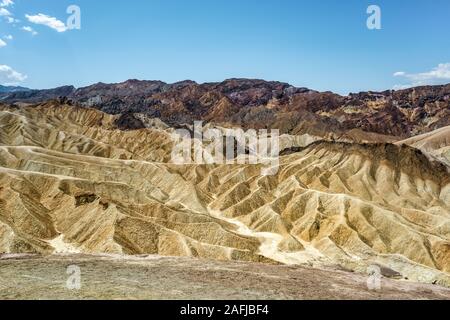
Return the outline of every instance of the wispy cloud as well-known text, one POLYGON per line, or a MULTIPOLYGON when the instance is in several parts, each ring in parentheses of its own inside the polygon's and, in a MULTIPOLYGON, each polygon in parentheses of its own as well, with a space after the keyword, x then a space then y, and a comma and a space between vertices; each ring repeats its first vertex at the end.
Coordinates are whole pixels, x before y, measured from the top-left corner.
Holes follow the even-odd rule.
POLYGON ((12 23, 19 22, 19 20, 18 20, 13 17, 14 15, 7 9, 1 6, 0 7, 0 17, 4 17, 8 23, 12 23))
POLYGON ((12 13, 8 10, 4 8, 0 8, 0 16, 9 17, 7 16, 12 16, 12 13))
POLYGON ((3 39, 9 40, 13 40, 13 36, 11 35, 7 35, 3 37, 5 38, 3 39))
POLYGON ((21 21, 12 17, 6 17, 8 23, 17 23, 21 21))
POLYGON ((41 14, 34 15, 30 15, 26 14, 25 16, 28 20, 30 22, 35 24, 44 25, 53 29, 57 31, 58 32, 64 32, 68 30, 65 24, 61 21, 54 17, 53 17, 43 14, 39 13, 41 14))
POLYGON ((396 72, 392 75, 395 77, 405 76, 405 74, 407 73, 403 72, 399 71, 401 72, 396 72))
POLYGON ((29 26, 24 26, 23 28, 22 26, 22 30, 32 33, 32 35, 36 35, 38 34, 34 29, 29 26))
POLYGON ((9 85, 15 85, 27 79, 27 76, 21 73, 16 71, 10 67, 6 65, 0 65, 0 84, 9 85))
POLYGON ((403 89, 417 86, 428 85, 434 85, 450 83, 450 63, 441 63, 436 67, 429 71, 420 73, 409 73, 401 71, 393 73, 394 77, 404 78, 408 82, 403 84, 399 84, 394 87, 394 89, 403 89))
POLYGON ((0 40, 0 48, 4 47, 8 44, 6 42, 1 39, 0 40))
POLYGON ((14 5, 14 2, 11 0, 2 0, 0 3, 0 7, 6 7, 14 5))

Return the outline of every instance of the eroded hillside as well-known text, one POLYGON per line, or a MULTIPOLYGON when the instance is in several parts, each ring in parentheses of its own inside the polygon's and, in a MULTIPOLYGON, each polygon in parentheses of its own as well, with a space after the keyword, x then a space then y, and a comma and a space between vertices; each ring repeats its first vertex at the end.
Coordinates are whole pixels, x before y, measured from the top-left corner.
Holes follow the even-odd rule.
POLYGON ((172 143, 171 129, 160 123, 152 128, 133 130, 119 130, 120 115, 108 115, 96 110, 48 104, 37 107, 17 108, 2 106, 0 112, 0 253, 78 253, 157 254, 272 263, 323 265, 340 265, 351 270, 364 271, 371 264, 383 265, 411 280, 450 285, 450 176, 446 165, 407 145, 377 144, 354 144, 343 142, 318 141, 301 146, 281 157, 277 175, 262 177, 260 165, 176 165, 169 162, 172 143))

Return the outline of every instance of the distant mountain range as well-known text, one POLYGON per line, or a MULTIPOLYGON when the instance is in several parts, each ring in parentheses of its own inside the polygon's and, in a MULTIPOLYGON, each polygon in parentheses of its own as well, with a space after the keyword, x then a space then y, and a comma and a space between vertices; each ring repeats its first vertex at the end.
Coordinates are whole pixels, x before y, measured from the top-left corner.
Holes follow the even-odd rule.
POLYGON ((126 114, 126 119, 122 123, 124 129, 137 129, 145 125, 133 117, 135 113, 144 114, 152 118, 158 118, 172 126, 180 125, 199 120, 225 125, 234 125, 246 128, 278 128, 282 133, 297 134, 307 133, 317 136, 336 138, 348 137, 350 141, 391 141, 410 137, 450 125, 450 85, 425 86, 397 91, 390 90, 382 92, 364 92, 343 96, 330 92, 320 92, 304 88, 297 88, 286 83, 247 79, 231 79, 218 83, 207 83, 201 84, 191 81, 184 81, 172 84, 156 81, 129 80, 122 83, 112 84, 99 83, 78 89, 72 86, 67 86, 45 90, 16 90, 0 94, 0 103, 16 103, 39 104, 50 100, 59 99, 70 104, 97 109, 110 114, 126 114))
POLYGON ((17 86, 4 86, 0 85, 0 93, 6 93, 19 92, 30 91, 30 89, 28 88, 17 86))

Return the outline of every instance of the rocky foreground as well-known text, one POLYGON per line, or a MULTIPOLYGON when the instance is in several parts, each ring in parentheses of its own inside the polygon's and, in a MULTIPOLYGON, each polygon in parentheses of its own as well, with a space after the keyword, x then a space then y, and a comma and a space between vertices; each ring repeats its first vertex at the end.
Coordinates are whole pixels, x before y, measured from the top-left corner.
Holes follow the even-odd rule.
POLYGON ((302 266, 292 266, 243 262, 218 261, 180 257, 143 256, 138 257, 105 255, 101 256, 79 255, 59 255, 46 257, 29 255, 2 255, 0 259, 0 299, 172 299, 219 300, 249 299, 253 300, 266 299, 300 300, 313 299, 450 299, 450 289, 437 286, 383 278, 379 290, 369 290, 367 284, 368 276, 340 269, 324 268, 318 269, 302 266), (80 268, 80 289, 66 286, 71 274, 67 267, 75 265, 80 268))

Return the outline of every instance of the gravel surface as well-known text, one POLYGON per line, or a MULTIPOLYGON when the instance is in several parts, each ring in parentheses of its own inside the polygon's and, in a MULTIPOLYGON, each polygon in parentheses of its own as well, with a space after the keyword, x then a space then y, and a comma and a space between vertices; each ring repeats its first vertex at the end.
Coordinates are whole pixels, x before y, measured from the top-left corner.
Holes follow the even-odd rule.
POLYGON ((0 259, 0 299, 191 299, 195 300, 214 299, 256 299, 332 299, 336 300, 345 299, 450 299, 450 289, 436 286, 382 278, 381 289, 377 291, 369 290, 366 283, 368 276, 337 269, 316 269, 300 266, 269 265, 265 264, 207 260, 175 257, 145 256, 100 256, 78 255, 40 256, 18 255, 2 255, 0 259), (74 271, 80 269, 81 289, 67 289, 67 281, 73 285, 74 271))

